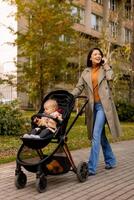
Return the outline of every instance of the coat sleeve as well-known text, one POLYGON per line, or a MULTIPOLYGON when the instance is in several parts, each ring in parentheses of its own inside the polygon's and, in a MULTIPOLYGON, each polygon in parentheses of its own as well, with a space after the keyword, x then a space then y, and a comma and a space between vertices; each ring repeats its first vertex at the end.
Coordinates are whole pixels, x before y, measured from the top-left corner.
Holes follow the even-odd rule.
POLYGON ((79 96, 82 92, 84 88, 84 82, 82 74, 81 77, 79 79, 77 84, 76 85, 76 86, 71 93, 73 94, 75 98, 79 96))

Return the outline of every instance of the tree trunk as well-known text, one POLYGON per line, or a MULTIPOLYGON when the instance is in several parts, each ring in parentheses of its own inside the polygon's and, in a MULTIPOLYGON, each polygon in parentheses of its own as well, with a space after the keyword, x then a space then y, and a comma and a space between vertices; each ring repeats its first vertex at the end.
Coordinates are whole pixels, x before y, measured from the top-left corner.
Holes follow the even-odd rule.
POLYGON ((42 102, 44 98, 44 87, 45 87, 43 83, 44 83, 43 76, 43 67, 41 62, 40 67, 40 73, 39 86, 40 92, 39 90, 40 94, 40 99, 39 100, 40 102, 38 103, 42 103, 42 102))

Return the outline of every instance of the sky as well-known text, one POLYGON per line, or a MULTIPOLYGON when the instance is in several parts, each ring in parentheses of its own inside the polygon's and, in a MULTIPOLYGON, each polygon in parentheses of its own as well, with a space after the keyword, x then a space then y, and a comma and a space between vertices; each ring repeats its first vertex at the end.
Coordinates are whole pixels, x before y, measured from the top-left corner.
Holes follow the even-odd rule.
POLYGON ((16 59, 17 52, 17 48, 6 44, 8 42, 13 42, 15 38, 15 36, 14 36, 10 33, 6 27, 10 26, 16 30, 17 28, 17 23, 12 15, 12 17, 10 16, 9 18, 9 14, 12 13, 14 13, 16 10, 16 8, 7 4, 7 3, 2 2, 2 0, 0 0, 0 73, 8 73, 16 71, 16 68, 13 62, 14 62, 14 59, 16 59))

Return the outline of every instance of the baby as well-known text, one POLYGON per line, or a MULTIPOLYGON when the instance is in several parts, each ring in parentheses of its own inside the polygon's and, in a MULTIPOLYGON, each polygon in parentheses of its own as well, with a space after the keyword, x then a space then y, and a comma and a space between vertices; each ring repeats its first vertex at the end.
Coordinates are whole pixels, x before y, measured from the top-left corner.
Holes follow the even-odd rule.
POLYGON ((26 134, 22 137, 29 138, 42 138, 49 134, 50 133, 55 133, 57 129, 57 124, 58 122, 62 122, 62 115, 59 111, 58 113, 58 105, 57 101, 53 99, 48 99, 44 104, 44 117, 43 115, 40 119, 37 114, 37 117, 36 115, 33 121, 37 126, 36 128, 32 129, 30 135, 28 134, 26 134))

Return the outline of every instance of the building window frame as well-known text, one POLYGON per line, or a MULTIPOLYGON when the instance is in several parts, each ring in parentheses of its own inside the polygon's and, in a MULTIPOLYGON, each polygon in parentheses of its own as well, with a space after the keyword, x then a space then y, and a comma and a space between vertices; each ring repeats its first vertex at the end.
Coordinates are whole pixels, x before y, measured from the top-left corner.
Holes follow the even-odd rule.
POLYGON ((84 26, 85 22, 85 9, 81 7, 74 5, 73 5, 71 9, 71 14, 74 18, 74 22, 76 23, 83 24, 84 26))
POLYGON ((117 1, 118 0, 109 0, 108 4, 109 2, 109 9, 113 11, 116 11, 118 6, 117 1))
POLYGON ((68 43, 68 44, 72 42, 70 37, 63 34, 59 36, 59 40, 60 42, 64 42, 68 43))
POLYGON ((94 14, 96 13, 91 13, 91 27, 92 29, 100 32, 101 31, 102 23, 103 18, 101 16, 94 14))
POLYGON ((103 5, 103 0, 91 0, 94 2, 99 3, 97 4, 103 5))
POLYGON ((117 39, 118 33, 118 26, 116 22, 111 21, 109 24, 109 28, 111 37, 115 39, 117 39))
POLYGON ((131 43, 132 39, 132 31, 129 29, 128 28, 124 28, 124 42, 127 43, 131 43))
POLYGON ((125 17, 126 19, 130 19, 131 21, 132 17, 132 13, 131 6, 131 1, 130 3, 128 2, 125 3, 125 9, 124 7, 125 13, 125 17))

